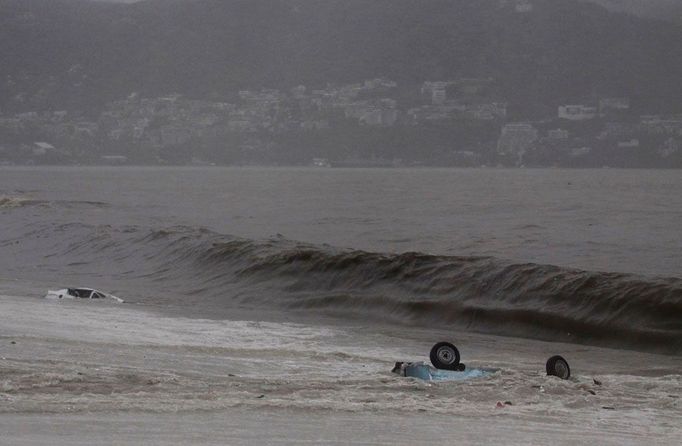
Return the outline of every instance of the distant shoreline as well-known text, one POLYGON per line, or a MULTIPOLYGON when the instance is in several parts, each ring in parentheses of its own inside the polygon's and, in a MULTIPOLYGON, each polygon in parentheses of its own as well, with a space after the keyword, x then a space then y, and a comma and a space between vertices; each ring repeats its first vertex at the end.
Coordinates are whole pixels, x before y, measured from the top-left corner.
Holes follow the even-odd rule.
POLYGON ((580 166, 521 166, 517 167, 509 166, 440 166, 436 165, 374 166, 370 165, 364 166, 342 166, 320 167, 302 164, 279 165, 257 164, 236 165, 232 164, 199 165, 187 164, 123 164, 119 165, 105 164, 0 164, 0 169, 25 168, 76 168, 89 167, 118 169, 133 168, 146 168, 150 167, 175 169, 180 168, 190 168, 194 169, 211 168, 221 169, 228 168, 235 168, 292 169, 306 169, 323 171, 328 170, 354 170, 358 169, 371 170, 392 170, 415 169, 426 170, 430 169, 443 170, 522 170, 612 170, 682 170, 682 167, 625 167, 619 166, 615 167, 607 166, 600 167, 580 166))

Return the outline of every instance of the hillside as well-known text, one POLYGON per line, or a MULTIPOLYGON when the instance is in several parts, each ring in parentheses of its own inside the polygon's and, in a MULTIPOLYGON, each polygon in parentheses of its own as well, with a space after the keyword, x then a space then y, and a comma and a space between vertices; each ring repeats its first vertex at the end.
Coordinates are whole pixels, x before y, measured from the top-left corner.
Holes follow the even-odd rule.
POLYGON ((619 14, 613 14, 598 6, 572 0, 535 1, 531 12, 520 13, 509 0, 434 0, 418 2, 411 0, 194 0, 149 0, 128 5, 74 0, 3 0, 0 15, 0 61, 0 107, 10 109, 101 107, 104 102, 124 97, 134 91, 151 96, 177 92, 192 97, 228 98, 240 89, 265 87, 288 88, 301 84, 313 86, 386 77, 410 88, 424 81, 462 77, 494 77, 496 93, 510 101, 521 115, 542 114, 559 104, 597 96, 629 96, 635 105, 660 111, 681 111, 682 103, 682 28, 619 14))
MULTIPOLYGON (((678 0, 583 0, 599 4, 610 10, 627 13, 643 17, 654 18, 664 20, 682 22, 682 3, 678 0)), ((125 3, 132 3, 144 0, 89 0, 94 1, 125 3)))
POLYGON ((682 1, 678 0, 587 0, 601 5, 610 10, 614 11, 623 12, 639 16, 664 20, 682 23, 682 1))

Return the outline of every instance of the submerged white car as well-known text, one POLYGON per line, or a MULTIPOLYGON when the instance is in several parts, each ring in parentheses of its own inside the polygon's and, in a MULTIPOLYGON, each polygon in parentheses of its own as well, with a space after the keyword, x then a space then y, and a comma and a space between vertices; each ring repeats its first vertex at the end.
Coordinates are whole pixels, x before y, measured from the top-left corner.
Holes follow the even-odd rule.
POLYGON ((125 301, 113 295, 89 288, 66 288, 68 289, 53 290, 49 290, 45 298, 48 299, 74 299, 78 298, 89 299, 103 299, 108 298, 113 299, 120 303, 125 301))

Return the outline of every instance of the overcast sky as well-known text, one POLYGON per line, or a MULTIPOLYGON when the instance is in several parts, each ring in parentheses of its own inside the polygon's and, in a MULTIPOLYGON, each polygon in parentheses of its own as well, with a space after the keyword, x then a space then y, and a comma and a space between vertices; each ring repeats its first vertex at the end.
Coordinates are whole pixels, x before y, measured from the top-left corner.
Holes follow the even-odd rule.
MULTIPOLYGON (((623 11, 643 16, 654 17, 668 20, 677 21, 682 20, 682 4, 682 0, 584 0, 600 4, 614 11, 623 11), (674 16, 680 14, 681 17, 669 17, 671 13, 674 16)), ((91 1, 129 3, 133 3, 145 0, 89 0, 91 1)))

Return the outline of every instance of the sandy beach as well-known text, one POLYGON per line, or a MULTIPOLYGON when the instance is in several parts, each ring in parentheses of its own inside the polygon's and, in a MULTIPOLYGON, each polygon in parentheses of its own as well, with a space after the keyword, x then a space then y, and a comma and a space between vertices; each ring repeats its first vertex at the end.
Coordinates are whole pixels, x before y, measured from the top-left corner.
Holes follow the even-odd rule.
POLYGON ((682 433, 682 374, 682 358, 641 353, 473 334, 357 325, 320 325, 284 322, 194 319, 171 316, 134 305, 97 301, 50 301, 34 297, 0 296, 0 363, 0 444, 33 444, 408 444, 431 442, 481 444, 677 444, 682 433), (389 373, 395 360, 428 360, 428 348, 438 340, 456 341, 468 366, 492 366, 501 370, 490 377, 455 383, 430 383, 389 373), (573 377, 568 382, 544 375, 544 360, 553 354, 561 354, 571 362, 573 377), (497 402, 511 402, 498 409, 497 402))

